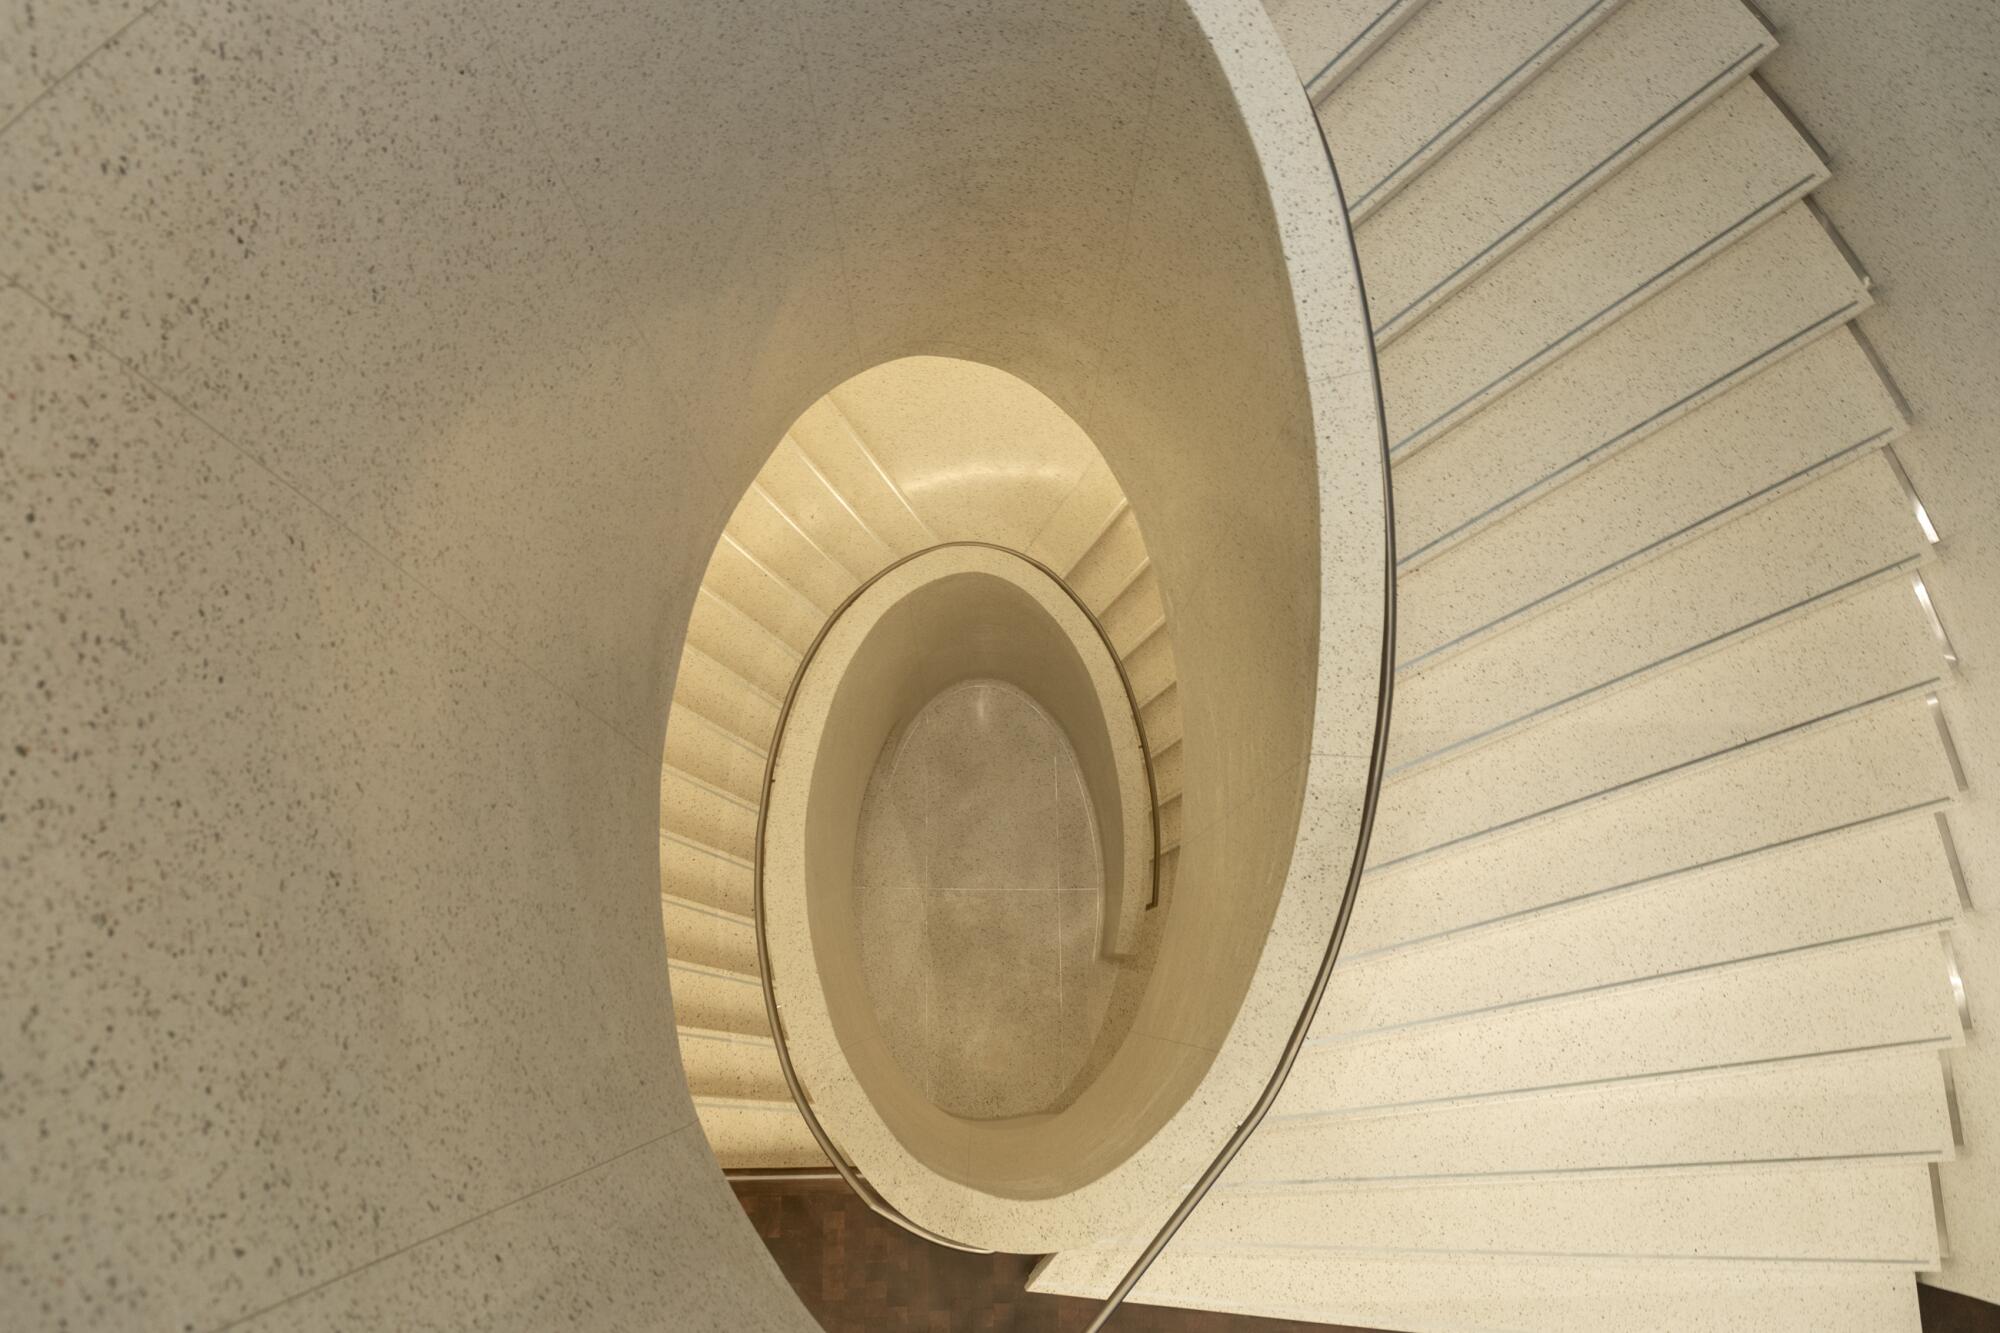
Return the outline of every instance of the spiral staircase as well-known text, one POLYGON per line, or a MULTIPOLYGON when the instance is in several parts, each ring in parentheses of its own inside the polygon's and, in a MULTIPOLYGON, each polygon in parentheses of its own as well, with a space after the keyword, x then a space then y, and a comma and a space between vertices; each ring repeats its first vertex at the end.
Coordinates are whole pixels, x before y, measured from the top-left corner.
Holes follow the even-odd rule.
MULTIPOLYGON (((1872 301, 1868 275, 1811 198, 1829 164, 1756 74, 1773 34, 1738 0, 1455 0, 1273 4, 1345 181, 1379 352, 1399 530, 1399 657, 1390 769, 1351 934, 1304 1055, 1270 1119, 1135 1293, 1154 1302, 1404 1329, 1606 1328, 1916 1329, 1915 1271, 1936 1269, 1945 1243, 1934 1175, 1960 1135, 1948 1064, 1968 1019, 1948 936, 1964 900, 1948 815, 1964 781, 1947 724, 1954 660, 1923 579, 1940 539, 1893 452, 1906 412, 1853 321, 1872 301)), ((1036 1289, 1099 1295, 1148 1236, 1051 1257, 1036 1289)))
MULTIPOLYGON (((1407 1330, 1916 1330, 1918 1279, 1995 1295, 1994 1072, 1972 1026, 1994 940, 1972 901, 1993 871, 1992 580, 1990 413, 1991 260, 1949 268, 1970 294, 1878 290, 1840 235, 1839 169, 1760 75, 1785 54, 1744 0, 1285 0, 1135 4, 590 0, 549 9, 385 0, 106 0, 14 8, 0 23, 0 588, 6 589, 0 975, 0 1326, 29 1328, 694 1327, 792 1331, 811 1323, 715 1169, 820 1166, 769 1029, 753 919, 758 829, 784 697, 826 621, 873 575, 932 544, 990 540, 1040 560, 1097 616, 1145 707, 1166 911, 1260 876, 1215 969, 1182 968, 1176 1004, 1218 1031, 1163 1120, 1205 1135, 1148 1159, 1145 1198, 1035 1270, 1034 1291, 1102 1299, 1185 1194, 1199 1203, 1133 1300, 1407 1330), (1373 700, 1372 619, 1379 524, 1365 332, 1339 217, 1299 85, 1345 182, 1393 469, 1399 652, 1381 802, 1342 955, 1281 1097, 1211 1192, 1192 1189, 1213 1137, 1251 1104, 1335 923, 1373 700), (1016 505, 976 467, 925 472, 937 437, 873 377, 942 351, 1008 370, 1063 404, 1099 455, 1016 505), (1902 300, 1971 345, 1935 375, 1882 316, 1902 300), (1915 434, 1892 374, 1952 387, 1947 443, 1915 434), (1210 787, 1261 795, 1179 829, 1210 787)), ((1908 12, 1961 101, 1894 110, 1951 226, 1990 195, 1992 21, 1960 52, 1908 12)), ((1067 1194, 1002 1198, 1010 1225, 1118 1176, 1124 1161, 1067 1194)), ((1866 44, 1861 0, 1820 0, 1846 49, 1866 44)), ((1009 456, 1001 431, 955 443, 959 462, 1009 456)))
POLYGON ((970 363, 924 358, 881 366, 832 391, 795 423, 733 512, 705 572, 677 674, 662 771, 661 825, 662 907, 680 1050, 703 1129, 724 1168, 752 1170, 823 1166, 825 1159, 788 1091, 776 1057, 760 983, 752 907, 758 816, 775 729, 788 691, 819 631, 857 589, 894 562, 951 540, 1007 543, 1057 574, 1097 618, 1127 674, 1151 759, 1159 836, 1158 898, 1169 899, 1179 850, 1181 722, 1171 632, 1137 518, 1109 470, 1074 425, 1029 386, 970 363), (970 415, 1016 452, 1031 433, 1050 446, 1035 462, 1057 469, 1062 483, 994 512, 995 485, 974 488, 971 505, 940 501, 939 469, 977 459, 999 473, 1009 465, 964 439, 970 415))
MULTIPOLYGON (((1963 1039, 1946 934, 1961 904, 1946 814, 1961 784, 1945 719, 1950 655, 1921 574, 1939 540, 1893 453, 1907 414, 1853 321, 1871 302, 1869 278, 1811 198, 1829 164, 1755 74, 1773 33, 1739 0, 1408 0, 1273 8, 1344 177, 1380 360, 1400 545, 1396 718, 1378 828, 1343 961, 1277 1110, 1135 1299, 1389 1327, 1915 1327, 1911 1273, 1941 1261, 1932 1169, 1955 1151, 1945 1054, 1963 1039)), ((814 633, 864 577, 939 538, 835 397, 801 418, 731 517, 689 624, 662 778, 662 899, 682 1049, 703 1126, 724 1166, 791 1167, 823 1161, 783 1086, 763 1011, 748 907, 758 796, 779 704, 814 633)), ((1174 848, 1176 725, 1166 620, 1128 504, 1100 469, 1035 544, 1107 622, 1137 684, 1162 775, 1162 846, 1174 848)), ((1035 1278, 1039 1291, 1100 1296, 1149 1234, 1052 1257, 1035 1278)))
MULTIPOLYGON (((1935 1269, 1943 1252, 1933 1171, 1956 1150, 1947 1053, 1964 1038, 1947 934, 1962 904, 1947 812, 1963 783, 1946 724, 1952 657, 1923 579, 1939 539, 1893 452, 1907 413, 1853 321, 1872 304, 1869 278, 1811 197, 1830 167, 1756 73, 1774 35, 1740 0, 1365 0, 1271 6, 1341 169, 1374 325, 1395 488, 1400 643, 1389 772, 1353 926, 1306 1051, 1273 1115, 1136 1293, 1138 1300, 1398 1328, 1915 1328, 1913 1270, 1935 1269)), ((779 1168, 822 1161, 780 1078, 762 1005, 748 902, 760 784, 781 699, 819 625, 875 570, 940 538, 833 395, 798 422, 737 509, 705 577, 680 669, 662 786, 663 903, 682 1048, 704 1128, 724 1165, 779 1168)), ((1035 547, 1104 618, 1139 687, 1162 776, 1163 847, 1174 847, 1177 723, 1165 616, 1128 506, 1102 471, 1047 523, 1035 547)), ((1101 1296, 1152 1231, 1049 1258, 1036 1290, 1101 1296)))

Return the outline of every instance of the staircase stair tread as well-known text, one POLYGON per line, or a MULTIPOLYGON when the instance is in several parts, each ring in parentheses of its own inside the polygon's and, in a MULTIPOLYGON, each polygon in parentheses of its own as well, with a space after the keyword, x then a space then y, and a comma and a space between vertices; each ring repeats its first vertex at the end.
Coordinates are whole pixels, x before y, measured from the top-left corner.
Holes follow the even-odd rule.
MULTIPOLYGON (((1732 247, 1783 216, 1828 175, 1817 155, 1754 81, 1735 86, 1538 234, 1417 320, 1405 321, 1379 354, 1390 439, 1401 442, 1435 435, 1473 414, 1732 247)), ((1810 238, 1806 220, 1788 225, 1797 236, 1810 238)))
POLYGON ((1391 335, 1574 206, 1598 185, 1751 72, 1776 45, 1765 26, 1737 0, 1629 0, 1597 29, 1371 217, 1356 234, 1377 333, 1391 335))
POLYGON ((1322 99, 1423 7, 1429 0, 1271 0, 1266 6, 1296 67, 1302 85, 1315 100, 1322 99))
MULTIPOLYGON (((1344 1256, 1339 1264, 1301 1264, 1296 1255, 1268 1252, 1186 1252, 1170 1249, 1136 1289, 1133 1300, 1270 1317, 1410 1330, 1414 1333, 1488 1333, 1495 1329, 1537 1329, 1552 1333, 1598 1333, 1610 1327, 1630 1333, 1711 1333, 1755 1329, 1762 1333, 1921 1333, 1916 1287, 1907 1272, 1873 1264, 1790 1265, 1566 1260, 1463 1255, 1403 1257, 1344 1256)), ((1068 1251, 1045 1263, 1030 1283, 1031 1290, 1101 1299, 1131 1261, 1129 1250, 1068 1251)))
POLYGON ((1277 1104, 1279 1114, 1387 1108, 1601 1083, 1650 1075, 1692 1072, 1800 1057, 1902 1046, 1957 1044, 1963 1036, 1946 981, 1939 938, 1930 934, 1899 935, 1812 950, 1574 997, 1356 1037, 1322 1038, 1316 1029, 1277 1104))
POLYGON ((1416 14, 1364 64, 1319 103, 1319 116, 1328 138, 1338 149, 1349 209, 1361 221, 1473 129, 1614 10, 1618 0, 1509 0, 1505 7, 1468 0, 1436 0, 1416 14))

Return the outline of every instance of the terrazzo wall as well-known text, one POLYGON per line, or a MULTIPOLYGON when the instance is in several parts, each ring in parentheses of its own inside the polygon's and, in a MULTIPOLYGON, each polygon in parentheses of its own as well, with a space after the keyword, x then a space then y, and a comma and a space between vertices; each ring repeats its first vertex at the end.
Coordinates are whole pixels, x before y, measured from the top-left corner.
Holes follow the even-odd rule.
MULTIPOLYGON (((1246 626, 1364 621, 1381 596, 1372 468, 1374 427, 1349 259, 1302 100, 1262 15, 1235 2, 674 4, 597 0, 542 6, 259 0, 11 8, 0 52, 0 606, 0 917, 0 1201, 0 1323, 43 1328, 809 1327, 707 1155, 675 1056, 656 898, 658 761, 679 636, 703 565, 732 503, 792 418, 826 389, 876 361, 920 351, 969 356, 1016 371, 1062 401, 1106 451, 1163 549, 1162 582, 1207 650, 1181 662, 1187 686, 1226 679, 1246 626), (1321 504, 1342 517, 1316 551, 1315 451, 1321 504), (1279 505, 1241 478, 1285 478, 1279 505)), ((1206 738, 1215 762, 1349 782, 1373 716, 1320 709, 1309 756, 1292 743, 1315 680, 1241 736, 1206 738)), ((1307 950, 1252 995, 1281 1036, 1307 950)), ((1324 658, 1318 688, 1360 698, 1373 651, 1324 658)), ((1337 882, 1352 826, 1316 820, 1313 873, 1337 882)), ((1261 1032, 1243 1068, 1270 1064, 1261 1032)))
POLYGON ((1983 0, 1954 0, 1910 8, 1886 24, 1876 7, 1852 0, 1772 0, 1763 7, 1782 41, 1766 72, 1771 85, 1805 120, 1839 168, 1819 196, 1831 221, 1866 263, 1879 300, 1859 321, 1906 400, 1912 426, 1897 450, 1945 541, 1930 581, 1958 659, 1945 715, 1965 770, 1966 788, 1949 818, 1971 901, 1951 933, 1973 1019, 1963 1050, 1953 1053, 1954 1081, 1968 1140, 1941 1169, 1944 1221, 1952 1252, 1926 1282, 2000 1302, 2000 1149, 1979 1126, 2000 1126, 2000 1051, 1993 1014, 2000 991, 2000 686, 1992 664, 2000 658, 2000 457, 1992 443, 2000 393, 1991 365, 2000 340, 2000 255, 1992 221, 2000 212, 2000 183, 1990 163, 1996 128, 1993 70, 2000 65, 2000 26, 1983 0))

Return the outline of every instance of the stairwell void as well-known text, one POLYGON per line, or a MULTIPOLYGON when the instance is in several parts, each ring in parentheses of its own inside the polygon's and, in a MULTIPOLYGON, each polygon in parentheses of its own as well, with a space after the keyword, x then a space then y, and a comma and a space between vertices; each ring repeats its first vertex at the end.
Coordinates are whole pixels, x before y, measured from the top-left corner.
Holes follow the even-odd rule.
MULTIPOLYGON (((995 1149, 1022 1116, 1044 1130, 1095 1115, 1101 1149, 1117 1148, 1095 1079, 1125 1046, 1170 909, 1147 904, 1153 865, 1153 794, 1142 737, 1113 653, 1084 610, 1050 575, 998 547, 949 546, 905 562, 871 584, 820 643, 789 717, 770 793, 763 868, 773 979, 791 1051, 823 1123, 878 1178, 897 1160, 986 1191, 1053 1193, 1089 1174, 1087 1163, 1065 1159, 1052 1135, 1029 1180, 998 1173, 995 1149)), ((1156 1125, 1126 1129, 1127 1151, 1156 1125)))
MULTIPOLYGON (((914 356, 885 363, 839 384, 793 423, 740 499, 708 563, 685 645, 668 729, 662 781, 663 909, 677 1026, 703 1128, 725 1166, 815 1165, 824 1156, 786 1081, 787 1060, 822 1132, 888 1201, 939 1233, 995 1248, 1044 1249, 1091 1234, 1137 1193, 1129 1181, 1214 1152, 1220 1122, 1182 1109, 1242 1026, 1244 1001, 1280 922, 1308 771, 1298 751, 1312 731, 1313 619, 1279 614, 1226 643, 1184 644, 1176 571, 1200 570, 1209 596, 1254 601, 1228 549, 1194 562, 1155 549, 1152 522, 1075 417, 1025 379, 962 357, 914 356), (1293 754, 1273 771, 1243 747, 1260 732, 1293 754)), ((1301 935, 1282 965, 1303 968, 1322 943, 1301 935)), ((1297 1011, 1251 1014, 1250 1028, 1281 1031, 1297 1011)), ((1306 540, 1311 507, 1278 509, 1306 540)), ((1135 482, 1164 460, 1139 458, 1135 482)))

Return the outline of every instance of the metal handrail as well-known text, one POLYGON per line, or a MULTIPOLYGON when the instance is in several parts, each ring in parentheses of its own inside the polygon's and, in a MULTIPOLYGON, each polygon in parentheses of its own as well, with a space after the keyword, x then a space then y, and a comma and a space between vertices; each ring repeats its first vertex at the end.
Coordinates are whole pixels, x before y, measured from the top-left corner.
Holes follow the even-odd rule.
MULTIPOLYGON (((1396 611, 1396 558, 1391 470, 1383 398, 1373 335, 1367 341, 1369 379, 1373 390, 1384 499, 1385 555, 1385 591, 1376 724, 1356 846, 1335 923, 1307 999, 1268 1082, 1250 1111, 1112 1291, 1084 1333, 1099 1333, 1255 1132, 1275 1102, 1302 1049, 1334 969, 1350 921, 1371 838, 1386 762, 1394 682, 1396 611)), ((1301 85, 1309 116, 1318 133, 1346 234, 1364 320, 1368 306, 1349 212, 1332 153, 1308 91, 1301 85)))
POLYGON ((1160 846, 1157 784, 1139 701, 1124 663, 1104 625, 1076 591, 1053 568, 1019 550, 993 542, 962 540, 936 543, 891 562, 857 586, 827 618, 802 657, 780 706, 765 767, 753 847, 753 922, 762 994, 781 1074, 808 1129, 834 1170, 874 1213, 925 1240, 964 1252, 986 1254, 992 1251, 950 1240, 907 1218, 872 1187, 833 1142, 814 1113, 791 1060, 776 999, 765 918, 764 852, 771 791, 789 717, 807 672, 829 633, 856 601, 883 578, 908 563, 944 549, 979 548, 1007 554, 1037 569, 1059 588, 1082 613, 1103 644, 1116 670, 1133 717, 1148 794, 1152 849, 1149 910, 1159 902, 1160 846))
MULTIPOLYGON (((1304 1046, 1336 964, 1350 922, 1371 839, 1386 765, 1393 696, 1396 626, 1396 562, 1392 474, 1376 345, 1371 334, 1366 351, 1370 384, 1373 394, 1384 503, 1384 596, 1376 722, 1354 853, 1334 925, 1303 1007, 1270 1078, 1246 1116, 1107 1297, 1084 1333, 1099 1333, 1261 1125, 1284 1086, 1304 1046)), ((755 859, 754 918, 763 993, 781 1070, 811 1133, 838 1172, 873 1211, 920 1237, 964 1252, 991 1253, 944 1238, 909 1220, 873 1190, 836 1149, 810 1109, 787 1052, 771 977, 763 911, 763 847, 768 798, 784 727, 804 673, 833 624, 873 582, 900 565, 940 547, 930 547, 887 566, 844 601, 813 641, 786 695, 766 769, 765 800, 760 804, 755 859)), ((1319 138, 1344 228, 1362 312, 1369 308, 1350 215, 1335 161, 1307 88, 1299 89, 1319 138)), ((990 543, 964 542, 939 545, 987 546, 1016 555, 1043 570, 1077 603, 1109 647, 1111 642, 1094 614, 1054 571, 1020 552, 990 543)), ((1139 709, 1122 661, 1113 647, 1111 653, 1137 717, 1139 709)), ((1154 789, 1154 902, 1158 892, 1157 793, 1154 789)), ((1139 729, 1149 788, 1154 780, 1142 723, 1139 729)))

